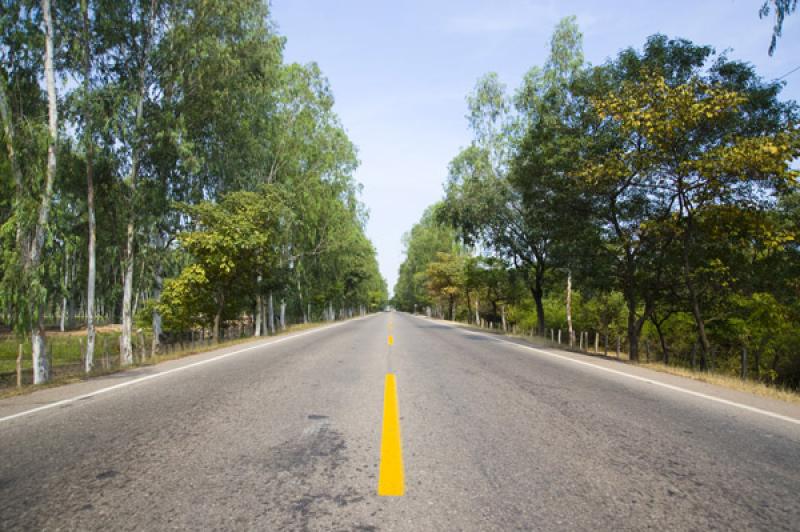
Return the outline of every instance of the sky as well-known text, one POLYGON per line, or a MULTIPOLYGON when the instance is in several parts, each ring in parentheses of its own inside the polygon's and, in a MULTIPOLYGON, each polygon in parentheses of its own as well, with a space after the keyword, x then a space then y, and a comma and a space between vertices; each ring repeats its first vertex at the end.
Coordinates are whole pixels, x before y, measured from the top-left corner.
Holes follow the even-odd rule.
MULTIPOLYGON (((280 33, 287 38, 285 57, 286 62, 317 62, 328 79, 336 99, 335 109, 352 141, 358 146, 360 165, 354 177, 363 185, 361 199, 370 211, 366 233, 376 247, 381 271, 392 291, 403 256, 402 236, 421 216, 425 208, 441 199, 449 161, 471 141, 466 120, 466 98, 480 76, 495 71, 511 91, 518 87, 525 71, 546 61, 551 33, 560 18, 574 14, 584 37, 584 52, 587 62, 598 65, 630 46, 640 49, 649 35, 660 33, 729 51, 729 57, 752 63, 762 77, 774 80, 800 65, 800 11, 788 17, 774 56, 767 55, 773 21, 757 17, 762 0, 581 1, 469 0, 358 0, 272 0, 272 17, 280 33)), ((800 100, 800 70, 786 77, 783 98, 800 100)))

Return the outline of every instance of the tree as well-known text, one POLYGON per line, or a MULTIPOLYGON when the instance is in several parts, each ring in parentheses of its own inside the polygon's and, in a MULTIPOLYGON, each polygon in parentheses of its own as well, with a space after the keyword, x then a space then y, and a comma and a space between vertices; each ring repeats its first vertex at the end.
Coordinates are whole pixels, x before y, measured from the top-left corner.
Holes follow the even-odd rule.
POLYGON ((185 327, 189 324, 211 324, 214 338, 219 341, 222 322, 226 309, 236 304, 236 297, 250 291, 258 273, 277 265, 281 248, 291 226, 291 213, 286 210, 281 191, 274 186, 268 186, 257 192, 233 192, 223 197, 219 203, 207 202, 185 207, 186 213, 194 219, 195 230, 180 234, 181 245, 196 261, 185 268, 177 278, 165 285, 160 310, 170 328, 185 327))
MULTIPOLYGON (((623 81, 619 91, 591 100, 601 119, 610 121, 621 142, 585 168, 584 175, 591 185, 610 192, 606 197, 608 219, 625 249, 627 269, 625 286, 631 287, 635 256, 649 246, 658 263, 663 264, 671 241, 679 244, 683 280, 705 360, 710 350, 696 278, 698 273, 691 257, 700 244, 697 240, 696 226, 705 211, 724 205, 741 206, 758 203, 751 198, 765 198, 790 184, 795 176, 788 163, 798 154, 797 133, 774 121, 757 126, 759 114, 767 108, 780 109, 776 101, 757 101, 763 88, 750 72, 748 86, 738 81, 745 92, 734 91, 725 72, 734 68, 723 61, 713 67, 721 76, 705 80, 696 75, 671 83, 664 76, 645 67, 632 79, 623 81)), ((646 310, 630 324, 629 335, 631 357, 635 358, 639 332, 652 307, 652 298, 645 297, 646 310)), ((635 296, 628 293, 630 315, 637 314, 635 296)), ((743 71, 736 69, 741 80, 743 71)))
POLYGON ((448 304, 448 319, 456 320, 456 303, 458 298, 464 290, 464 258, 454 254, 437 252, 435 261, 430 262, 425 270, 426 286, 434 297, 446 300, 448 304))
POLYGON ((782 30, 785 17, 793 13, 797 7, 797 0, 765 0, 759 11, 759 18, 766 18, 774 9, 775 15, 775 22, 768 52, 770 56, 773 55, 777 45, 777 40, 782 34, 782 30))
POLYGON ((524 271, 537 309, 538 330, 543 331, 545 320, 543 303, 545 278, 548 269, 560 259, 553 256, 556 232, 572 233, 586 209, 579 206, 580 200, 572 195, 568 172, 576 159, 577 137, 568 133, 570 115, 574 113, 568 95, 569 84, 583 65, 582 36, 572 16, 559 21, 552 36, 550 55, 544 67, 530 70, 512 102, 495 75, 491 74, 480 79, 473 94, 468 99, 470 111, 468 118, 475 137, 472 145, 463 151, 451 162, 442 216, 442 220, 458 228, 465 242, 484 246, 507 258, 524 271))

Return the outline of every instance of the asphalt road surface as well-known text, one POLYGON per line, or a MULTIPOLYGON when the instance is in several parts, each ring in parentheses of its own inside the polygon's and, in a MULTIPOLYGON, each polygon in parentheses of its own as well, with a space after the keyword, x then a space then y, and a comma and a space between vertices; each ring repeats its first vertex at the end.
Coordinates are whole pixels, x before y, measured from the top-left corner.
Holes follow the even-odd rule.
POLYGON ((610 361, 545 349, 537 350, 440 322, 397 313, 383 313, 309 332, 266 340, 74 385, 0 401, 0 529, 5 530, 639 530, 800 530, 800 408, 610 361), (396 375, 404 494, 397 497, 378 496, 386 373, 396 375))

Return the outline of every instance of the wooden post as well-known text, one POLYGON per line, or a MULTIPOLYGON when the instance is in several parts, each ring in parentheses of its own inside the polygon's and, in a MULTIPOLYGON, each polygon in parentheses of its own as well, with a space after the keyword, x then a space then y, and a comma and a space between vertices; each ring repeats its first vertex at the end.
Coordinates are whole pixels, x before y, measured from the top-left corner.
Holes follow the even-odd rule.
POLYGON ((561 342, 561 329, 559 329, 558 332, 558 343, 560 346, 561 342))
POLYGON ((616 356, 619 360, 620 357, 621 351, 621 340, 619 335, 617 335, 616 352, 616 356))
MULTIPOLYGON (((741 352, 741 379, 746 381, 747 377, 747 348, 743 346, 741 352)), ((17 374, 19 375, 19 369, 17 374)), ((19 382, 19 376, 18 380, 19 382)))
POLYGON ((554 329, 551 328, 550 330, 551 334, 550 336, 551 342, 552 343, 556 342, 555 341, 554 334, 554 329))
POLYGON ((16 382, 17 388, 22 388, 22 370, 23 348, 23 344, 19 344, 18 350, 18 354, 16 360, 16 382))
POLYGON ((607 330, 604 336, 604 355, 607 356, 608 356, 608 333, 607 330))
POLYGON ((595 337, 594 348, 594 352, 597 353, 599 352, 599 332, 595 331, 595 337))

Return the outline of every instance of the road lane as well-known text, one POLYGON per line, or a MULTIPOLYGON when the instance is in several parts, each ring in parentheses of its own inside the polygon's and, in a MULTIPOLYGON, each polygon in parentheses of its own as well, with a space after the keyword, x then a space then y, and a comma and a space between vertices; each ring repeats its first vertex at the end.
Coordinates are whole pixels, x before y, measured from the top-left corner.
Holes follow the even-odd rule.
POLYGON ((800 520, 800 431, 797 426, 535 353, 438 322, 397 314, 384 313, 327 330, 45 411, 0 425, 0 529, 179 529, 414 530, 737 529, 792 530, 800 520), (386 373, 395 374, 406 488, 402 497, 379 497, 377 491, 386 373))

